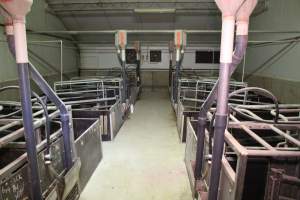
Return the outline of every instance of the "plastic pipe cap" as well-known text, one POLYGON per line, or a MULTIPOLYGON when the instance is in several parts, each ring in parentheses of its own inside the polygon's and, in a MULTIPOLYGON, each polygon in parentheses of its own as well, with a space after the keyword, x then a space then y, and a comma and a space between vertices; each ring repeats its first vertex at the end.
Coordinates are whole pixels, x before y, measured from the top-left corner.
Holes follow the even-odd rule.
POLYGON ((257 4, 257 0, 246 0, 242 5, 238 11, 236 17, 238 22, 239 21, 245 21, 249 22, 249 18, 252 13, 254 10, 257 4))
POLYGON ((257 4, 257 0, 246 0, 238 11, 236 16, 237 20, 237 35, 248 35, 249 21, 250 16, 253 11, 255 8, 257 4))
POLYGON ((33 1, 34 0, 0 0, 0 3, 5 10, 12 16, 14 20, 24 20, 26 15, 30 12, 33 1))
POLYGON ((241 7, 242 3, 246 0, 215 0, 216 3, 218 7, 222 13, 222 16, 225 17, 231 16, 235 16, 238 10, 241 7))

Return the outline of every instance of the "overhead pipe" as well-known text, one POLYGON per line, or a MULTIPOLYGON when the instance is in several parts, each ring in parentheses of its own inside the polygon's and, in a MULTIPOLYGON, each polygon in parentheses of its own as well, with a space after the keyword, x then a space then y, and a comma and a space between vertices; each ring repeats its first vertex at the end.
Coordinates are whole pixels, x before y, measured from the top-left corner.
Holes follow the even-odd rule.
POLYGON ((37 158, 36 141, 35 132, 33 124, 33 118, 31 98, 31 92, 29 74, 29 64, 27 48, 26 28, 25 23, 25 17, 30 10, 33 2, 32 0, 13 0, 9 1, 0 1, 1 6, 9 16, 5 16, 7 25, 6 31, 10 33, 10 35, 8 38, 10 42, 14 42, 10 48, 15 48, 15 56, 17 64, 19 80, 20 94, 22 109, 23 124, 24 128, 28 161, 30 172, 29 177, 31 190, 30 195, 33 200, 38 200, 42 199, 42 192, 40 182, 38 163, 37 158), (13 33, 15 35, 15 39, 12 38, 13 33))

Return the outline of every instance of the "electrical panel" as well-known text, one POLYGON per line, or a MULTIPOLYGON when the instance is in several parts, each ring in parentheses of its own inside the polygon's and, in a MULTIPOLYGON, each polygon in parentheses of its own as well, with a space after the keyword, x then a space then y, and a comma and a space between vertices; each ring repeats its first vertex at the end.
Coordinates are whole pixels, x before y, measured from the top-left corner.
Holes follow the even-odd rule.
POLYGON ((150 63, 158 63, 162 61, 162 54, 161 50, 150 50, 150 63))

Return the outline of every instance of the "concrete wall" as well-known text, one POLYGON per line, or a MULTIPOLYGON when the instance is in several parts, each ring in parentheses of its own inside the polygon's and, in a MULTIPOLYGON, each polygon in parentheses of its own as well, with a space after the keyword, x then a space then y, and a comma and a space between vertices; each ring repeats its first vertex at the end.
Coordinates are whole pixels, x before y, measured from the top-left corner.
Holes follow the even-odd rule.
MULTIPOLYGON (((53 81, 60 80, 60 47, 59 38, 42 35, 38 35, 28 34, 28 39, 29 57, 31 61, 48 81, 53 85, 53 81), (50 43, 38 42, 39 41, 50 41, 48 40, 55 41, 50 43)), ((34 30, 63 30, 66 28, 57 17, 45 12, 46 5, 44 0, 34 1, 31 13, 27 17, 27 29, 34 30)), ((0 67, 1 71, 0 76, 0 86, 7 85, 17 84, 17 70, 15 62, 8 49, 3 29, 1 26, 0 31, 0 58, 1 62, 0 67)), ((63 43, 64 46, 63 51, 63 63, 64 73, 69 74, 77 75, 78 67, 78 52, 73 44, 69 40, 64 40, 63 43)), ((10 95, 1 94, 2 99, 11 96, 15 96, 14 94, 10 95)), ((1 18, 0 22, 3 23, 3 18, 1 18)))
MULTIPOLYGON (((300 89, 299 91, 300 84, 299 80, 300 70, 299 66, 300 46, 298 42, 292 43, 267 43, 258 45, 253 43, 250 46, 247 51, 245 70, 245 80, 249 82, 252 85, 258 85, 267 89, 270 89, 273 93, 277 95, 282 102, 291 103, 300 103, 300 89)), ((292 30, 299 30, 300 24, 300 0, 290 0, 286 1, 278 0, 272 0, 270 3, 269 10, 258 16, 251 18, 251 29, 256 30, 281 30, 285 31, 292 30)), ((299 33, 287 33, 273 34, 250 34, 250 40, 255 41, 267 41, 280 40, 299 36, 299 33)), ((239 78, 242 76, 242 66, 240 66, 234 77, 239 78)))
MULTIPOLYGON (((118 61, 116 51, 114 47, 101 47, 81 46, 81 58, 80 69, 97 69, 106 68, 119 67, 120 65, 118 61)), ((164 69, 168 69, 169 65, 169 58, 170 60, 169 50, 167 46, 158 46, 153 45, 149 46, 142 46, 141 69, 157 69, 161 70, 164 69), (150 50, 162 50, 162 61, 158 63, 150 63, 150 50)), ((215 45, 211 45, 203 44, 203 46, 195 47, 188 47, 185 51, 183 65, 184 68, 207 69, 214 69, 219 66, 215 64, 195 64, 195 52, 198 50, 216 50, 220 49, 215 45)))
MULTIPOLYGON (((151 45, 147 46, 142 46, 142 53, 141 66, 142 72, 143 86, 148 87, 167 87, 169 74, 168 70, 169 66, 169 60, 170 58, 168 46, 151 45), (162 61, 158 63, 150 63, 150 50, 162 50, 162 61)), ((81 61, 80 68, 83 72, 85 70, 109 68, 116 67, 120 67, 117 57, 116 51, 114 47, 106 47, 88 46, 84 45, 86 46, 81 46, 81 61)), ((196 47, 194 46, 188 47, 185 52, 183 64, 183 68, 204 69, 217 69, 219 65, 215 64, 195 64, 195 54, 196 50, 218 50, 219 46, 213 45, 203 44, 196 47)))

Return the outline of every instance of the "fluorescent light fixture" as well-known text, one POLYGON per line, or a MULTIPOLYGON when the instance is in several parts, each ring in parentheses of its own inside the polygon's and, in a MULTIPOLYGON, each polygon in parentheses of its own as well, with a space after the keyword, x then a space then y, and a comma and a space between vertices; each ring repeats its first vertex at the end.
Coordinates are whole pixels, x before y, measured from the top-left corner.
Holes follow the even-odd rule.
POLYGON ((145 14, 168 14, 175 13, 176 11, 176 9, 134 9, 135 14, 136 13, 145 14))

